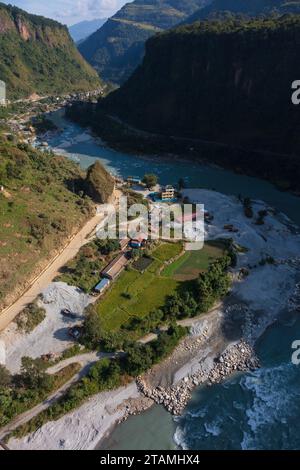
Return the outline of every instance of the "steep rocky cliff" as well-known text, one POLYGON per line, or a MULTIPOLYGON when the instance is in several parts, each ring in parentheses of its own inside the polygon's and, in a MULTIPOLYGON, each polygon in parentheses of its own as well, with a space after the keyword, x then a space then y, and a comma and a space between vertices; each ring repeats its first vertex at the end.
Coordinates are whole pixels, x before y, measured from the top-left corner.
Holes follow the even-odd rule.
POLYGON ((134 125, 155 132, 222 141, 233 142, 252 146, 277 147, 279 139, 283 150, 292 151, 295 142, 292 138, 285 142, 284 136, 297 128, 298 108, 291 104, 291 84, 300 74, 300 67, 298 56, 300 41, 300 17, 288 17, 281 19, 242 21, 232 20, 224 22, 220 21, 205 22, 175 29, 152 38, 147 43, 145 60, 125 85, 111 95, 99 105, 134 125))
POLYGON ((76 48, 70 36, 66 27, 54 21, 41 17, 29 14, 17 8, 0 3, 0 79, 6 82, 8 98, 15 98, 27 96, 34 92, 41 94, 55 93, 59 94, 72 91, 83 91, 99 87, 99 78, 93 69, 84 60, 76 48))
MULTIPOLYGON (((101 130, 104 114, 117 117, 135 128, 166 136, 171 136, 171 152, 183 145, 172 138, 195 139, 186 148, 196 148, 196 143, 201 143, 191 155, 195 158, 207 157, 222 164, 278 181, 282 180, 282 186, 300 188, 300 107, 292 104, 292 82, 300 77, 300 64, 298 58, 300 43, 300 16, 286 16, 280 19, 268 19, 216 21, 204 22, 178 28, 152 38, 147 42, 145 60, 125 85, 100 102, 93 118, 95 127, 101 130), (254 151, 264 152, 264 156, 259 155, 253 156, 254 151)), ((142 139, 143 133, 135 141, 135 147, 142 139)))

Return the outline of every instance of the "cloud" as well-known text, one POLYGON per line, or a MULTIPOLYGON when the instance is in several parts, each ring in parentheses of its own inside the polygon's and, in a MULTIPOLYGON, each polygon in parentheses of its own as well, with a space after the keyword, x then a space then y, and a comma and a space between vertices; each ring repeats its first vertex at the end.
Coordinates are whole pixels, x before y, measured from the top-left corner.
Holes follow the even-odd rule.
POLYGON ((104 17, 110 17, 126 3, 133 0, 50 0, 1 0, 7 4, 11 3, 29 12, 49 17, 64 23, 70 24, 81 21, 104 17))

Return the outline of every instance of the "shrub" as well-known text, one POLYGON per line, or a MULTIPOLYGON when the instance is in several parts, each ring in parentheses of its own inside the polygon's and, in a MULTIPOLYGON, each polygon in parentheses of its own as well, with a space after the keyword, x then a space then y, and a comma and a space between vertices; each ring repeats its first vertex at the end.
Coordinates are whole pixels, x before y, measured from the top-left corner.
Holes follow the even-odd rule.
POLYGON ((40 323, 42 323, 46 316, 46 312, 44 308, 38 306, 36 301, 23 308, 25 309, 17 316, 16 321, 17 326, 19 330, 25 333, 29 333, 35 329, 40 323))
POLYGON ((158 181, 158 177, 156 175, 152 174, 145 174, 142 181, 146 185, 148 189, 152 189, 153 188, 157 185, 158 181))
POLYGON ((9 371, 2 365, 0 365, 0 387, 5 387, 11 384, 11 379, 12 379, 9 371))

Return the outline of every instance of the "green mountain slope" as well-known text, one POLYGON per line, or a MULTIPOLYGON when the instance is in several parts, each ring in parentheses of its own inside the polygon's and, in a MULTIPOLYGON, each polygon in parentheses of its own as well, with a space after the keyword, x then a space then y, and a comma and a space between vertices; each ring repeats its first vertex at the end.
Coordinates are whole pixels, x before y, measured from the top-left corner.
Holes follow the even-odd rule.
POLYGON ((50 93, 61 94, 66 92, 90 90, 99 86, 99 78, 93 69, 87 64, 78 51, 71 38, 66 27, 54 21, 41 17, 29 14, 17 8, 0 3, 0 79, 6 82, 8 98, 17 98, 27 96, 34 92, 41 94, 46 94, 50 93))
POLYGON ((148 38, 161 31, 180 23, 198 9, 212 0, 136 0, 131 3, 127 4, 114 16, 105 23, 102 27, 79 46, 79 50, 89 63, 93 65, 103 78, 110 81, 118 83, 125 81, 131 74, 141 61, 144 54, 144 46, 145 42, 148 38))
MULTIPOLYGON (((0 192, 0 308, 13 301, 25 288, 33 277, 40 273, 50 260, 64 247, 66 243, 95 212, 95 207, 91 199, 85 195, 90 192, 91 182, 86 173, 81 170, 78 165, 66 158, 52 153, 38 151, 26 144, 19 143, 11 136, 7 137, 0 129, 0 186, 4 186, 0 192)), ((89 173, 94 172, 93 189, 97 200, 108 201, 114 189, 114 181, 98 161, 96 171, 93 167, 89 169, 89 173)))
POLYGON ((185 22, 190 24, 196 21, 218 17, 225 14, 238 14, 250 16, 266 15, 275 14, 282 15, 288 13, 300 13, 300 1, 296 0, 295 1, 281 0, 213 0, 213 2, 202 9, 199 10, 190 16, 185 22))
MULTIPOLYGON (((300 76, 300 67, 297 44, 300 44, 300 16, 286 16, 279 19, 233 20, 204 22, 178 28, 152 38, 147 42, 145 60, 127 83, 98 104, 99 117, 94 117, 95 127, 101 123, 101 112, 117 116, 134 127, 159 134, 211 142, 206 147, 206 156, 215 161, 278 181, 282 179, 290 186, 300 188, 300 107, 291 104, 292 82, 300 76), (254 151, 275 152, 263 158, 252 156, 254 151), (218 144, 225 144, 225 150, 221 156, 218 144), (279 158, 278 154, 292 156, 279 158), (242 151, 229 150, 238 147, 242 151)), ((193 158, 201 158, 205 153, 200 151, 193 154, 193 158)), ((195 148, 195 143, 187 146, 195 148)))

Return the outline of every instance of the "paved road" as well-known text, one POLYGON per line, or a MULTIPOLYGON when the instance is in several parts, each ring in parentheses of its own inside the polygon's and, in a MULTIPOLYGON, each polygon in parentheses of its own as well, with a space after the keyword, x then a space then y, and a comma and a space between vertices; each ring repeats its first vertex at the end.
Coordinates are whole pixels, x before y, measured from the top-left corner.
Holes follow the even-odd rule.
POLYGON ((47 287, 58 274, 61 267, 63 266, 78 253, 79 249, 89 241, 89 236, 96 228, 101 221, 103 222, 103 215, 97 213, 94 217, 87 222, 81 230, 77 233, 63 250, 51 262, 42 272, 37 278, 33 280, 28 290, 12 305, 0 313, 0 331, 6 328, 24 308, 29 303, 35 300, 42 290, 47 287))

